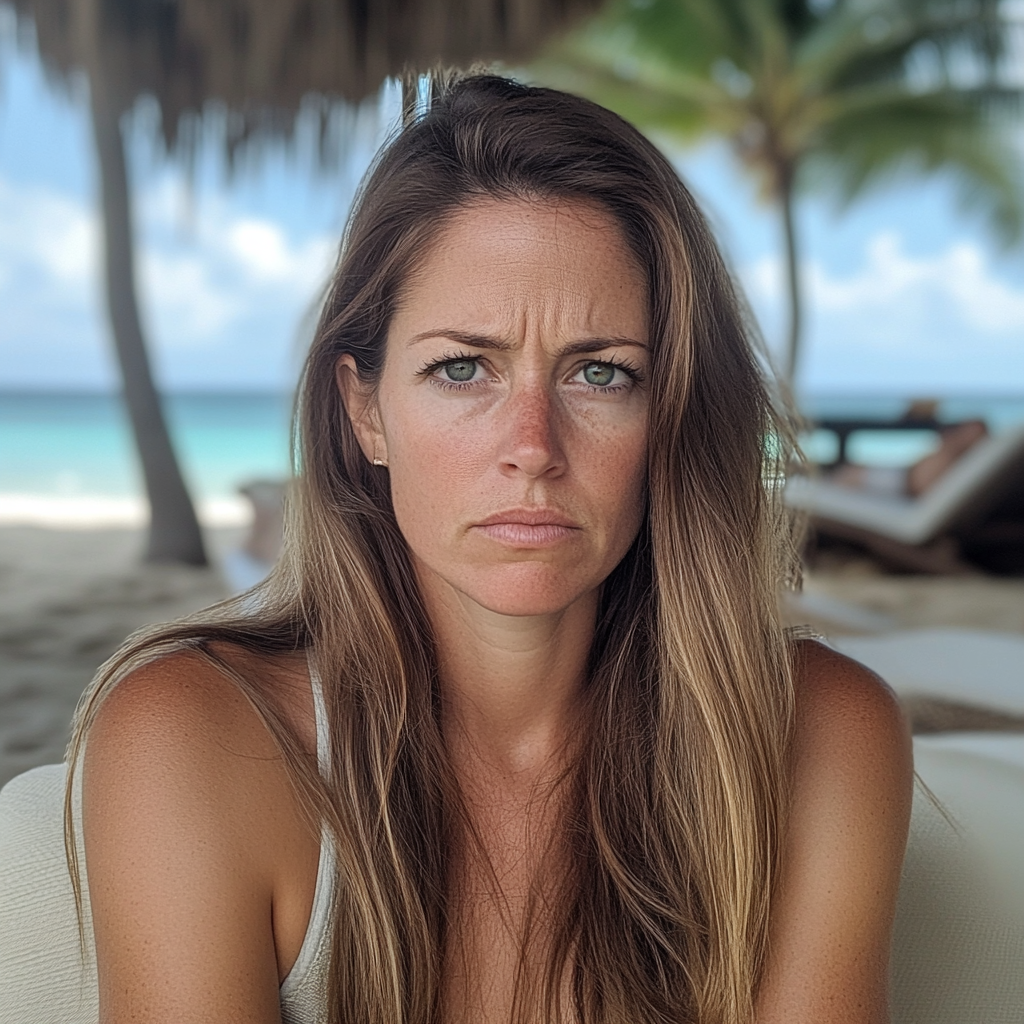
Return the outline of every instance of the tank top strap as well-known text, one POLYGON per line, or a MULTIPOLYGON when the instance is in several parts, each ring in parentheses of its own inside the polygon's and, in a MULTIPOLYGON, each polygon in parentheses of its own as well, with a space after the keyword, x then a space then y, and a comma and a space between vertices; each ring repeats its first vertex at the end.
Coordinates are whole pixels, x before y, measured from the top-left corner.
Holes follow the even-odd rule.
MULTIPOLYGON (((312 905, 306 933, 296 961, 280 988, 281 1017, 284 1024, 324 1024, 327 1020, 327 1007, 331 938, 330 924, 334 906, 335 870, 334 848, 327 824, 322 827, 320 853, 312 905)), ((330 736, 322 681, 316 666, 314 654, 310 649, 307 655, 315 718, 318 768, 323 776, 327 777, 330 761, 330 736)))

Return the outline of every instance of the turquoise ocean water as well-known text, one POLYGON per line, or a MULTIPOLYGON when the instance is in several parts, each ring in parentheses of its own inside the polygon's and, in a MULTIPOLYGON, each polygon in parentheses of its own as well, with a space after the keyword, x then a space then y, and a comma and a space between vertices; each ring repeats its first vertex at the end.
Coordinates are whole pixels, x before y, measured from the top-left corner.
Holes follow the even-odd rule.
MULTIPOLYGON (((141 490, 125 416, 116 396, 88 394, 46 394, 10 392, 0 394, 0 502, 16 495, 72 504, 81 498, 137 498, 141 490)), ((167 414, 189 483, 198 498, 209 501, 234 497, 240 484, 256 477, 279 477, 287 474, 291 397, 273 394, 183 394, 166 398, 167 414)), ((928 451, 935 439, 931 434, 864 434, 851 438, 850 455, 857 461, 894 465, 908 464, 928 451)), ((1024 421, 1024 395, 1003 397, 953 396, 944 400, 939 413, 944 420, 983 417, 995 431, 1024 421)), ((906 406, 907 396, 820 395, 803 398, 803 410, 810 416, 897 416, 906 406)), ((832 440, 830 434, 810 437, 808 447, 811 457, 828 458, 832 440)))
MULTIPOLYGON (((141 491, 127 419, 118 397, 105 395, 0 393, 0 494, 24 494, 58 496, 134 496, 141 491)), ((272 394, 194 394, 169 396, 165 401, 166 413, 184 470, 193 491, 202 498, 221 498, 234 495, 239 484, 256 477, 280 477, 289 471, 288 445, 291 397, 272 394)))

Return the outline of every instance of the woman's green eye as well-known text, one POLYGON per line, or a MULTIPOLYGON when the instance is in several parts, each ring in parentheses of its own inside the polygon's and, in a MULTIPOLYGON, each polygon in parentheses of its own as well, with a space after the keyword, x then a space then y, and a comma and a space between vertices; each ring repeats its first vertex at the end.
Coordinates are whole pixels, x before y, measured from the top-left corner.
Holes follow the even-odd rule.
POLYGON ((474 377, 476 370, 476 363, 472 360, 456 360, 445 364, 443 369, 448 379, 455 382, 468 382, 474 377))
POLYGON ((610 384, 614 378, 616 368, 612 365, 604 363, 590 363, 583 369, 583 375, 586 382, 591 385, 604 387, 610 384))

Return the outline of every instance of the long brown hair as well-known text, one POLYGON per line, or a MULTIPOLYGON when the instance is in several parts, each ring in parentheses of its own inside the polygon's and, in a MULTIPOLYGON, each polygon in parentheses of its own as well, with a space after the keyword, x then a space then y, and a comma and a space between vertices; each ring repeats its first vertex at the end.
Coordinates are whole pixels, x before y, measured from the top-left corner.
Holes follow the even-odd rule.
POLYGON ((546 912, 553 924, 543 970, 521 970, 514 1016, 521 1021, 573 1019, 590 1024, 748 1021, 766 956, 768 921, 785 819, 793 693, 790 645, 778 619, 777 592, 794 565, 777 485, 788 432, 776 414, 729 275, 694 200, 662 153, 620 117, 584 99, 486 74, 445 80, 377 158, 357 198, 303 374, 296 414, 299 459, 282 558, 269 579, 248 596, 133 638, 101 671, 80 708, 68 757, 74 765, 98 706, 119 678, 161 652, 187 644, 217 663, 240 685, 277 740, 306 810, 329 827, 338 854, 328 1019, 346 1024, 426 1024, 440 1019, 450 902, 447 864, 466 822, 439 723, 437 663, 431 629, 391 505, 387 473, 362 456, 335 382, 335 363, 348 352, 371 384, 382 370, 387 331, 401 288, 453 213, 479 197, 596 203, 615 218, 648 283, 652 347, 647 508, 639 536, 604 586, 586 690, 586 737, 574 768, 567 834, 574 872, 546 912), (329 778, 321 778, 263 684, 232 671, 209 645, 222 639, 263 654, 307 648, 314 656, 325 687, 333 755, 329 778))

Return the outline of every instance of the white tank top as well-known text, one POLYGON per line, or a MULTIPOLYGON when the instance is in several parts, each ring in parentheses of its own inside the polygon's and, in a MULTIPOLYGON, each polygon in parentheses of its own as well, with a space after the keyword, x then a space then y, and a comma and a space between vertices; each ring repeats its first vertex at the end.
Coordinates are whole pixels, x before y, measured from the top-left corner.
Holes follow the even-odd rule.
MULTIPOLYGON (((0 1024, 98 1024, 98 1008, 95 953, 80 825, 75 830, 82 876, 85 946, 83 959, 73 895, 64 851, 63 810, 66 765, 46 765, 15 777, 0 792, 0 1024)), ((314 896, 308 927, 296 961, 279 989, 283 1024, 325 1024, 330 946, 330 923, 334 886, 333 846, 325 829, 322 839, 314 896)), ((310 663, 316 727, 318 765, 325 774, 329 763, 329 734, 320 679, 310 663)), ((80 771, 73 796, 76 825, 80 820, 80 771)))
MULTIPOLYGON (((330 835, 326 827, 322 833, 319 861, 313 901, 306 933, 296 961, 281 986, 280 997, 283 1024, 322 1024, 326 1019, 326 999, 331 940, 330 924, 334 893, 335 859, 330 835)), ((308 660, 313 697, 316 728, 317 758, 321 774, 327 775, 330 758, 330 736, 321 681, 311 655, 308 660)))

